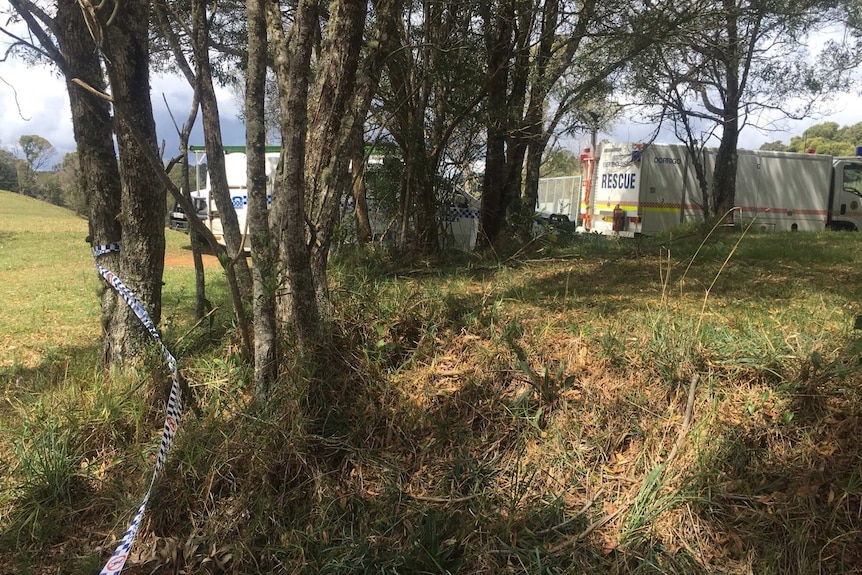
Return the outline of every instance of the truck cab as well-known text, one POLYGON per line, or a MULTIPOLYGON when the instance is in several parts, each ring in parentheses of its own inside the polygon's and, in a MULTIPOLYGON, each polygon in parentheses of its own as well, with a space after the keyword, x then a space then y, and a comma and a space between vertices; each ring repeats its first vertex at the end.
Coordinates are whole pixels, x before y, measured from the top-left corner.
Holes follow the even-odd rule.
POLYGON ((862 230, 862 156, 862 149, 857 149, 857 157, 844 157, 835 159, 833 165, 833 176, 829 201, 830 208, 827 218, 827 227, 836 230, 842 230, 857 231, 862 230))

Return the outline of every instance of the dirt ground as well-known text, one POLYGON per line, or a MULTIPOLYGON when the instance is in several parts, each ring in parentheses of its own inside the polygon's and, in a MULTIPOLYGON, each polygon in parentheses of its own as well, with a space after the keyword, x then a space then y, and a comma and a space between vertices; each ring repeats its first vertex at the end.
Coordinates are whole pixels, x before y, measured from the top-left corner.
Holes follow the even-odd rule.
MULTIPOLYGON (((165 268, 193 268, 194 265, 192 253, 189 251, 177 256, 178 255, 170 255, 166 256, 165 263, 165 268)), ((208 269, 221 267, 217 259, 214 255, 203 254, 202 256, 205 268, 208 269)))

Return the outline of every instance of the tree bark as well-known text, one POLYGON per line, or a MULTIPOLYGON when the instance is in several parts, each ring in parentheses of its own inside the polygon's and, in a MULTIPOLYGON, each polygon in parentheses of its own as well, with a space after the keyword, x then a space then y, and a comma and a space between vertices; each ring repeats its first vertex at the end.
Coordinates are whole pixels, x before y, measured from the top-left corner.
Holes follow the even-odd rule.
POLYGON ((737 149, 739 133, 739 102, 741 96, 739 70, 740 60, 740 42, 738 26, 738 15, 734 0, 722 0, 726 13, 727 50, 724 55, 724 66, 726 70, 726 82, 722 100, 722 135, 720 144, 716 154, 716 162, 714 168, 712 199, 714 216, 725 217, 732 223, 735 199, 737 164, 737 149))
POLYGON ((256 401, 263 403, 277 379, 277 338, 275 289, 278 281, 275 247, 270 236, 267 200, 267 180, 265 170, 265 156, 266 128, 264 114, 267 48, 266 21, 266 12, 264 0, 247 0, 248 58, 245 105, 248 197, 248 222, 253 261, 254 388, 256 401))
POLYGON ((193 48, 196 64, 197 81, 200 92, 204 137, 207 153, 210 193, 215 202, 220 218, 229 257, 225 265, 235 266, 235 273, 242 300, 246 300, 251 291, 251 275, 243 251, 243 235, 245 230, 240 230, 236 211, 232 202, 226 173, 218 103, 216 98, 209 55, 209 35, 205 0, 193 0, 192 7, 193 35, 194 37, 193 48))
POLYGON ((487 53, 488 95, 486 127, 487 143, 481 203, 480 232, 480 242, 487 246, 493 245, 502 230, 505 219, 507 203, 506 192, 508 169, 506 153, 506 140, 508 129, 507 97, 509 78, 509 59, 511 51, 513 12, 499 4, 489 4, 483 15, 485 30, 485 41, 487 53))
POLYGON ((327 27, 327 36, 323 44, 317 82, 310 98, 308 141, 306 151, 306 197, 309 215, 313 228, 313 241, 310 246, 311 267, 320 310, 327 310, 329 306, 327 263, 334 232, 338 220, 340 204, 350 186, 349 160, 352 154, 352 146, 364 123, 367 107, 359 109, 356 104, 365 104, 365 98, 358 102, 356 98, 357 76, 368 1, 342 0, 330 4, 331 15, 327 27))
MULTIPOLYGON (((420 49, 412 45, 407 29, 411 24, 397 21, 403 7, 400 2, 393 5, 391 16, 382 18, 382 44, 386 55, 385 63, 392 94, 394 110, 391 131, 402 152, 405 169, 398 205, 398 220, 397 243, 399 249, 405 249, 409 239, 411 221, 415 223, 414 247, 420 251, 432 251, 438 248, 438 222, 432 177, 436 170, 440 155, 430 152, 430 146, 442 147, 446 141, 427 142, 426 122, 434 86, 432 55, 438 48, 435 42, 444 40, 435 36, 440 33, 440 11, 431 3, 424 3, 422 17, 427 39, 421 49, 421 58, 413 54, 420 49)), ((439 129, 439 133, 446 133, 446 129, 439 129)), ((434 119, 441 124, 444 119, 434 119)))
MULTIPOLYGON (((89 212, 89 237, 92 245, 105 245, 122 240, 122 231, 120 222, 121 206, 121 188, 119 170, 113 142, 113 128, 109 103, 71 80, 76 79, 103 93, 106 87, 99 57, 85 23, 78 3, 72 0, 60 0, 57 5, 56 36, 59 47, 65 57, 65 75, 80 166, 81 189, 85 191, 89 212)), ((137 326, 138 319, 125 311, 126 304, 113 289, 103 285, 101 292, 101 313, 103 330, 103 359, 107 365, 118 365, 130 354, 128 334, 137 326)), ((119 272, 121 257, 116 251, 100 256, 100 263, 109 269, 119 272)))
POLYGON ((275 48, 275 70, 278 86, 281 115, 282 156, 272 196, 271 231, 279 252, 279 263, 286 272, 286 285, 280 287, 276 304, 278 321, 282 326, 293 325, 301 351, 313 360, 319 337, 319 313, 311 269, 307 233, 305 202, 305 161, 308 94, 311 52, 316 35, 317 19, 317 3, 313 0, 299 0, 289 42, 283 28, 278 3, 269 3, 267 11, 267 30, 275 48))
POLYGON ((373 233, 371 227, 368 209, 367 196, 367 192, 364 175, 365 171, 365 155, 362 149, 362 143, 361 138, 356 147, 352 162, 352 178, 351 192, 354 202, 354 210, 356 225, 357 242, 360 244, 367 244, 371 242, 373 233))
POLYGON ((528 236, 532 234, 532 217, 535 212, 538 200, 538 191, 542 158, 548 142, 548 135, 544 134, 530 141, 528 145, 525 168, 523 200, 517 224, 518 233, 524 241, 528 236))
MULTIPOLYGON (((200 322, 211 309, 211 305, 206 296, 206 289, 205 270, 202 258, 202 253, 205 242, 195 227, 191 225, 193 219, 197 220, 197 212, 186 215, 189 223, 188 233, 192 250, 193 261, 195 272, 195 319, 200 322)), ((186 121, 180 133, 179 150, 181 154, 181 166, 182 192, 187 198, 193 205, 189 161, 189 141, 193 127, 195 123, 200 105, 199 90, 195 89, 192 104, 186 121)))
MULTIPOLYGON (((158 153, 155 125, 150 97, 148 27, 150 6, 148 0, 128 0, 119 4, 105 3, 96 8, 98 20, 97 42, 101 31, 106 64, 114 103, 116 135, 120 154, 122 245, 120 275, 128 287, 133 290, 147 309, 154 323, 158 325, 161 315, 161 292, 164 263, 165 239, 166 192, 148 159, 147 153, 158 153), (135 129, 144 136, 144 143, 135 138, 135 129)), ((143 328, 137 328, 135 334, 143 334, 143 328)))

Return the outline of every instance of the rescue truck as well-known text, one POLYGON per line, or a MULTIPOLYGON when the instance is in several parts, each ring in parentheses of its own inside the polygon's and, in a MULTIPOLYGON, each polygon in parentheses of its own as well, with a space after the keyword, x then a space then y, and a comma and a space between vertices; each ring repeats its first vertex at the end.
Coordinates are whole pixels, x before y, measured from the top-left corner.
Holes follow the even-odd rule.
MULTIPOLYGON (((580 230, 624 236, 649 235, 667 230, 684 222, 702 220, 704 216, 702 193, 696 177, 691 155, 685 146, 678 144, 603 143, 595 157, 586 150, 581 156, 586 176, 581 197, 580 230)), ((825 154, 738 150, 735 204, 738 211, 734 218, 744 224, 753 222, 754 230, 769 231, 858 230, 862 229, 862 145, 853 157, 835 157, 825 154)), ((702 160, 710 188, 716 153, 716 149, 704 149, 702 160)))

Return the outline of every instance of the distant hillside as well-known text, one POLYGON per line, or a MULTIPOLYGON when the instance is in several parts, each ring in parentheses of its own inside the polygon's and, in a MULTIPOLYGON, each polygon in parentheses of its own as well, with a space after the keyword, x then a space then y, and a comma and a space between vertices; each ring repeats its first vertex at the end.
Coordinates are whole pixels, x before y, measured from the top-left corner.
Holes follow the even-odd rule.
POLYGON ((87 221, 71 210, 54 205, 50 203, 16 193, 5 191, 0 191, 0 231, 7 232, 33 232, 46 231, 55 232, 80 231, 87 233, 87 221))

